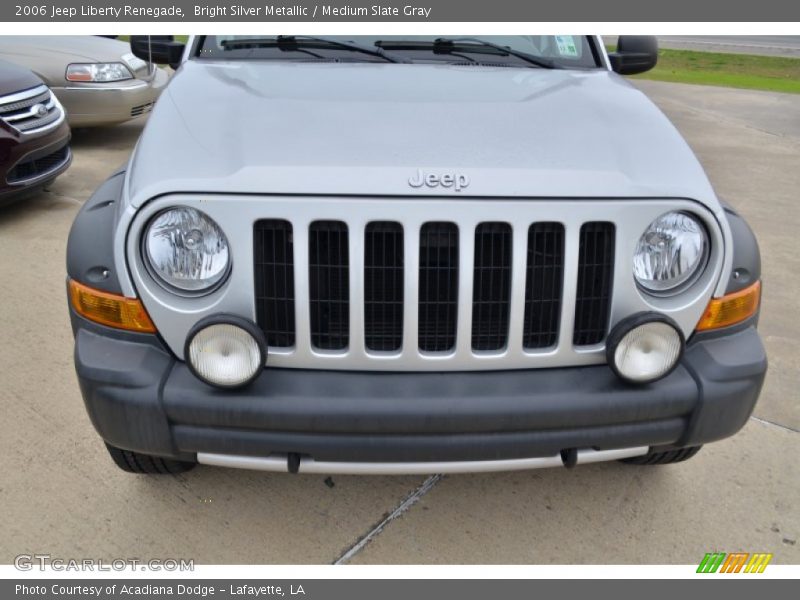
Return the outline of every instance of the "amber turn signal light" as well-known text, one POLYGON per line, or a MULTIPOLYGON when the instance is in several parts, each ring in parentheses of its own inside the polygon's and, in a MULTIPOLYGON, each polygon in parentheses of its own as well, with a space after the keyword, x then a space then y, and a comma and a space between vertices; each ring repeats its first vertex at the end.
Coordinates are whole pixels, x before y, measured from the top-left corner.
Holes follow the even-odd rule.
POLYGON ((741 322, 752 316, 758 311, 761 294, 761 282, 759 281, 740 291, 717 298, 711 299, 707 308, 696 328, 698 332, 730 326, 741 322))
POLYGON ((139 332, 154 333, 156 329, 140 300, 109 293, 94 289, 70 279, 69 290, 71 304, 78 314, 91 321, 111 327, 139 332))

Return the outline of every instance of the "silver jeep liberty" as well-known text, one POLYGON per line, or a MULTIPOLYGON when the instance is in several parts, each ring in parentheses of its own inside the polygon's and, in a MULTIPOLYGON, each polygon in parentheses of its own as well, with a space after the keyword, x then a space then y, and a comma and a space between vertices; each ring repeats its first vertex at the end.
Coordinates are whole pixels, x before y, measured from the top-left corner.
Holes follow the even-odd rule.
POLYGON ((429 473, 510 470, 617 460, 638 464, 664 464, 687 460, 704 444, 730 436, 744 425, 757 401, 768 363, 756 329, 761 291, 759 249, 749 226, 714 191, 693 153, 662 112, 619 75, 646 71, 658 61, 654 38, 624 35, 610 54, 596 36, 295 36, 195 36, 184 45, 165 36, 131 38, 134 55, 176 68, 128 163, 105 182, 79 212, 69 236, 67 259, 68 291, 78 377, 88 413, 118 467, 136 473, 177 473, 198 463, 296 473, 429 473))

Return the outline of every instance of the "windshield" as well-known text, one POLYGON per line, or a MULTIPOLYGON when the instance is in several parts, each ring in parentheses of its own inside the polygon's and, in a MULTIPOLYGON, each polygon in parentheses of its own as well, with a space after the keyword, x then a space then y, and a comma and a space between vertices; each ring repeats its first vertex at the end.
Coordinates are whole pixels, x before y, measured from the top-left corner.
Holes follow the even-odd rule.
POLYGON ((195 55, 198 59, 305 61, 435 63, 451 63, 496 66, 566 68, 595 68, 603 66, 594 39, 590 36, 559 35, 551 36, 418 36, 396 35, 370 36, 240 36, 201 36, 195 55))

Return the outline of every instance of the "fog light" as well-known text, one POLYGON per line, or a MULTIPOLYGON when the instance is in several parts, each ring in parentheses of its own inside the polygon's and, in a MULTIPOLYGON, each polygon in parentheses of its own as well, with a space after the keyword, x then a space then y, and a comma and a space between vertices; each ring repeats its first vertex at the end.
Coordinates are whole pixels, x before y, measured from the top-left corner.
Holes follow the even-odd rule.
POLYGON ((265 338, 263 333, 255 324, 238 316, 221 314, 206 318, 197 323, 188 336, 185 348, 185 357, 192 373, 206 383, 219 387, 230 388, 245 386, 256 378, 266 363, 267 355, 265 338))
POLYGON ((682 356, 684 345, 684 337, 677 325, 668 317, 659 313, 639 313, 622 321, 616 325, 609 335, 606 349, 608 362, 614 372, 621 378, 634 383, 649 383, 664 377, 673 370, 682 356))

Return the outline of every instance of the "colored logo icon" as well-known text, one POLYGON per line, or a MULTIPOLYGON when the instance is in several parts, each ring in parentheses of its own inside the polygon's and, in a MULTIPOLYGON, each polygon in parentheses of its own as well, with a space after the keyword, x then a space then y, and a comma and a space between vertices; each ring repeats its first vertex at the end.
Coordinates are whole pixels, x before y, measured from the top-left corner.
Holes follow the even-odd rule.
POLYGON ((773 556, 771 553, 747 553, 743 552, 726 554, 727 553, 706 553, 699 565, 696 572, 699 573, 763 573, 773 556))

